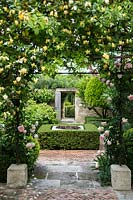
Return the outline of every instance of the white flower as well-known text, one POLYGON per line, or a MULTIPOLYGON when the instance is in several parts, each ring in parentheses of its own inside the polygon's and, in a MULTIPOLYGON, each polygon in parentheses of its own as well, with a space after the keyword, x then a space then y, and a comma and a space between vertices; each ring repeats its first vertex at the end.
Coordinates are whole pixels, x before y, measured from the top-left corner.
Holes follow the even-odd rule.
POLYGON ((109 4, 109 0, 105 0, 103 1, 107 4, 109 4))
POLYGON ((110 87, 114 87, 114 83, 110 83, 109 85, 110 87))
POLYGON ((129 120, 123 117, 122 119, 122 123, 127 123, 128 121, 129 120))
POLYGON ((20 82, 21 78, 22 77, 17 77, 16 80, 18 82, 20 82))
POLYGON ((121 74, 119 74, 117 75, 119 79, 121 79, 123 75, 121 74))
POLYGON ((7 100, 8 98, 9 97, 5 94, 6 95, 3 95, 4 100, 7 100))
POLYGON ((101 122, 102 127, 103 126, 106 126, 107 124, 107 122, 101 122))
POLYGON ((36 139, 38 139, 38 134, 35 134, 34 137, 36 139))
POLYGON ((112 100, 111 96, 110 98, 109 96, 107 99, 107 102, 111 102, 112 100))
POLYGON ((98 131, 101 132, 105 131, 104 130, 104 127, 100 127, 102 126, 98 127, 98 131))
POLYGON ((35 123, 36 128, 39 124, 39 122, 37 120, 35 123))
POLYGON ((26 148, 31 149, 34 147, 35 147, 35 143, 31 142, 30 142, 26 144, 26 148))
POLYGON ((108 137, 109 137, 110 131, 108 130, 107 129, 104 133, 105 136, 108 137))

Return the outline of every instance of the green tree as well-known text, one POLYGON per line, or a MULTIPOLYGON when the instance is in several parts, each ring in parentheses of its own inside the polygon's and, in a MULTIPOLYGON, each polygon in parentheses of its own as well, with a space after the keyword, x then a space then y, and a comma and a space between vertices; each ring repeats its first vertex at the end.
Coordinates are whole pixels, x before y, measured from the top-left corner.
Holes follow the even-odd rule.
POLYGON ((94 77, 96 76, 92 77, 91 77, 86 86, 85 91, 84 89, 85 102, 89 108, 89 109, 93 109, 100 117, 105 118, 107 117, 107 109, 108 111, 107 101, 104 97, 104 93, 106 92, 107 88, 106 84, 101 82, 98 77, 94 77), (101 113, 99 110, 100 109, 101 109, 101 113), (97 108, 99 107, 99 109, 97 108))

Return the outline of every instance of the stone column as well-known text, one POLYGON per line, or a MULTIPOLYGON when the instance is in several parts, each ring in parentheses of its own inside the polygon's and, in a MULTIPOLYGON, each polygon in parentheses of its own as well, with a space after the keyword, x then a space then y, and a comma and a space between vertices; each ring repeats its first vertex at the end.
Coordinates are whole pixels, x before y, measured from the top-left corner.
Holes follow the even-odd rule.
POLYGON ((111 180, 112 186, 114 190, 131 190, 131 170, 125 165, 119 166, 121 165, 114 164, 112 165, 111 166, 111 180))
POLYGON ((55 96, 55 104, 56 118, 59 120, 61 120, 61 92, 60 91, 56 91, 55 96))
POLYGON ((27 169, 27 165, 25 164, 12 164, 7 170, 7 186, 11 188, 20 188, 26 186, 28 178, 27 169))

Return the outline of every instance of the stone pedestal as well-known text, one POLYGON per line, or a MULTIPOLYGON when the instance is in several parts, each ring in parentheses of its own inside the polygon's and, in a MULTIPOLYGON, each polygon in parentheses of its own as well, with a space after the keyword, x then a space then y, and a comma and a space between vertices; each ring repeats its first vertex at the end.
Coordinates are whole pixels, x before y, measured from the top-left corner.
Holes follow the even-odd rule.
POLYGON ((114 190, 131 190, 131 170, 125 165, 120 166, 120 165, 113 164, 112 166, 111 164, 111 180, 112 186, 114 190))
POLYGON ((27 167, 27 165, 25 164, 12 164, 7 170, 7 186, 11 188, 20 188, 26 186, 28 178, 27 167))

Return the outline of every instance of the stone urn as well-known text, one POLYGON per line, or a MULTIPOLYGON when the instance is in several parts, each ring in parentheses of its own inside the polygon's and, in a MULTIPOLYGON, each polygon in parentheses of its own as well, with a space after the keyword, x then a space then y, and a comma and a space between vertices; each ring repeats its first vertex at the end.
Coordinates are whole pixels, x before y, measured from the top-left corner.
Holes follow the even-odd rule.
POLYGON ((121 165, 121 166, 117 164, 112 164, 111 167, 111 183, 114 190, 118 190, 122 191, 131 190, 131 170, 125 165, 121 165))
POLYGON ((11 188, 21 188, 26 186, 28 179, 27 164, 11 164, 7 170, 7 186, 11 188))

